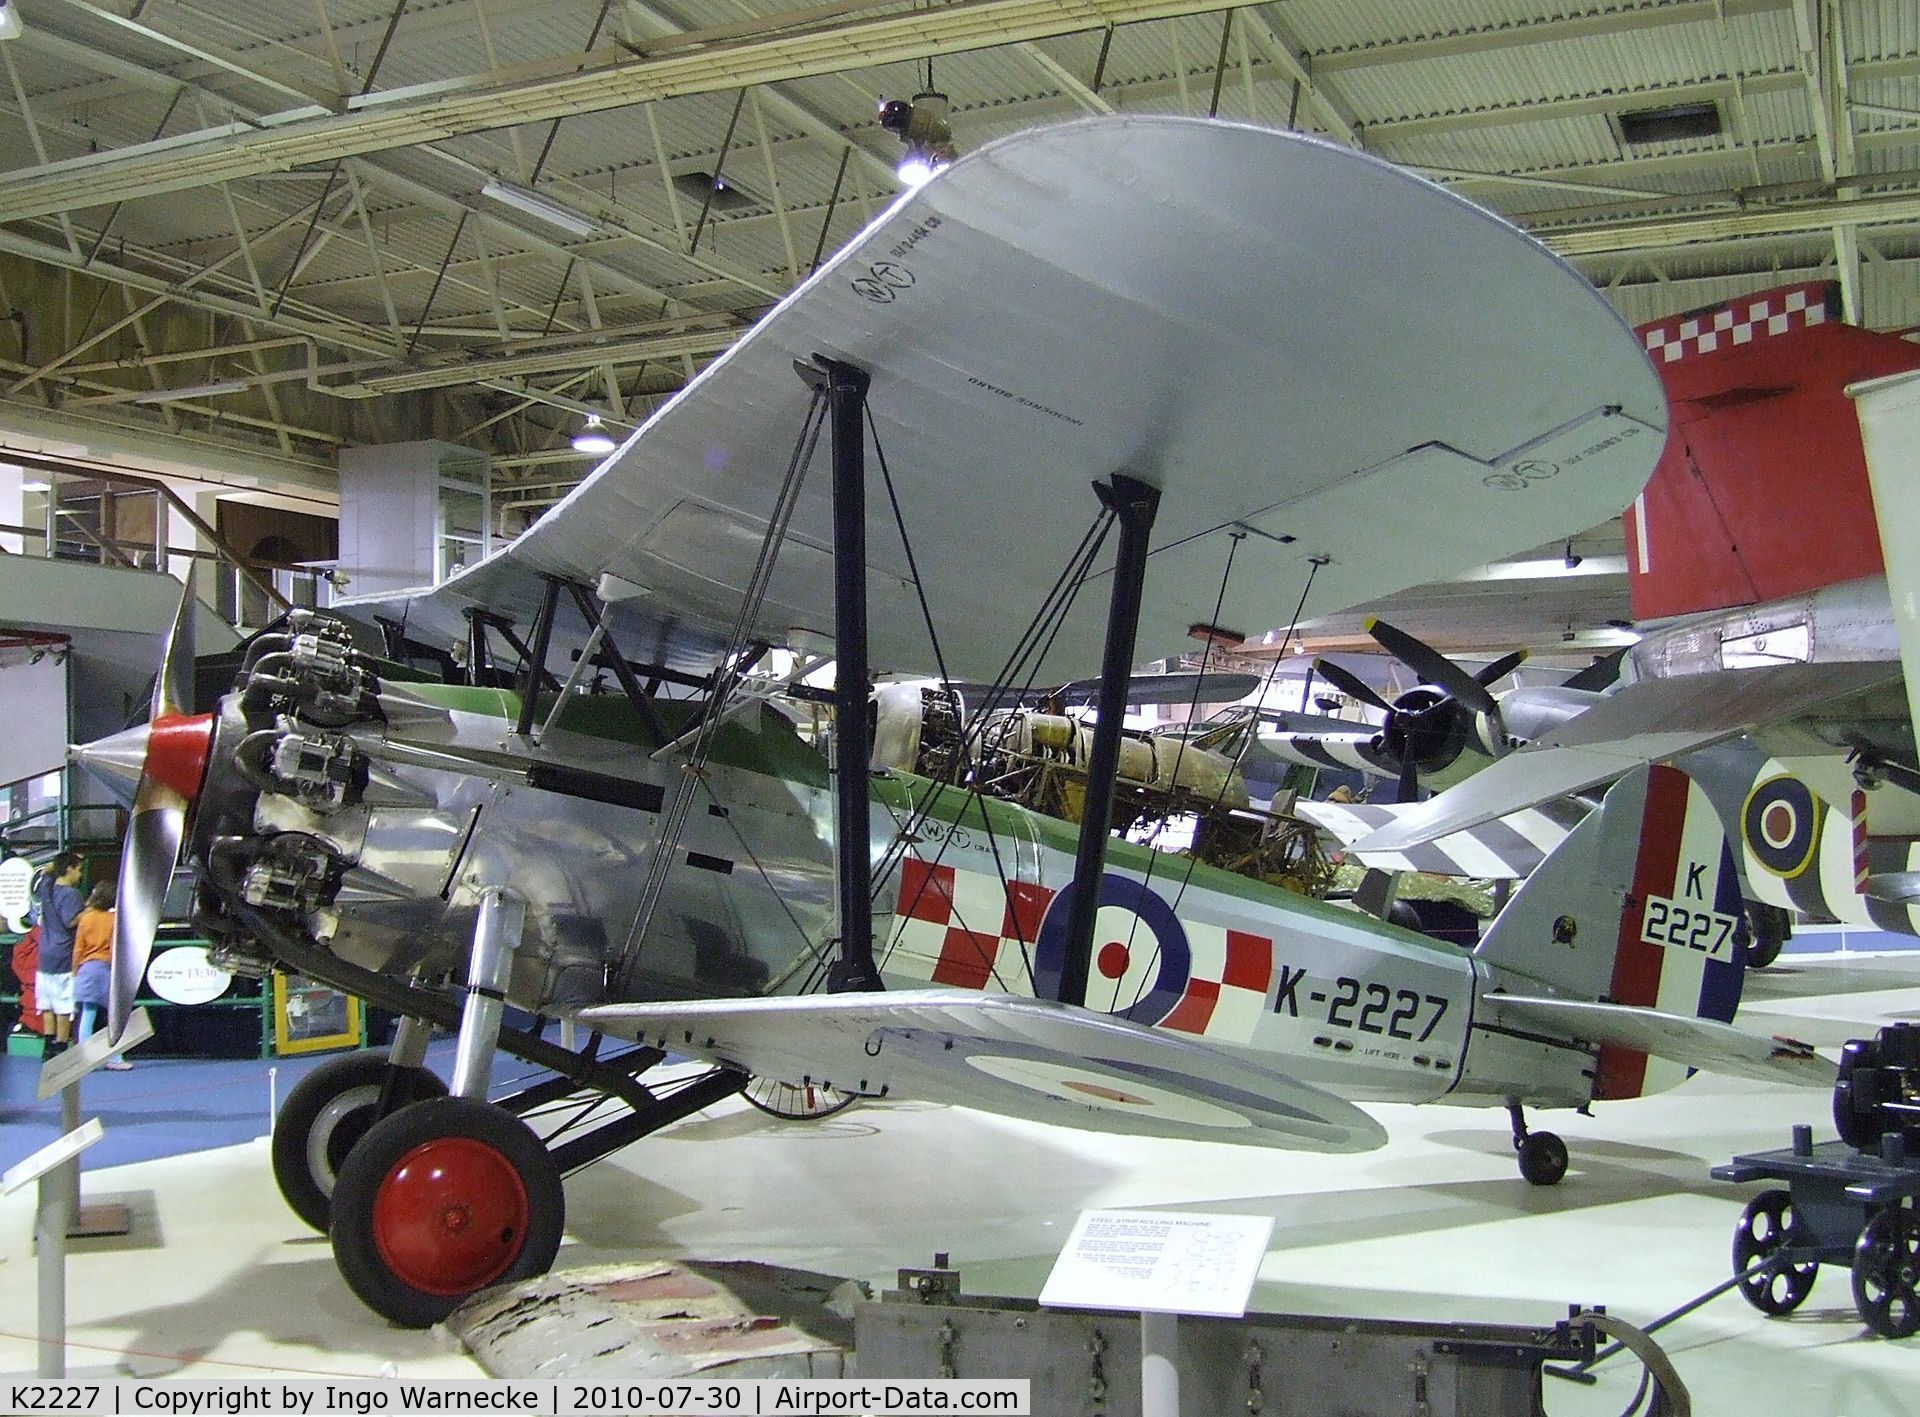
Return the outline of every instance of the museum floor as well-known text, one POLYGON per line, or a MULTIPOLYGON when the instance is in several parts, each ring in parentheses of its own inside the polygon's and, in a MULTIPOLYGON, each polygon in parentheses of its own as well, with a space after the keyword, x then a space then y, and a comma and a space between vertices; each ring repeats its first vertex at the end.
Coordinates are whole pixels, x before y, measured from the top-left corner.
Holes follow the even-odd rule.
MULTIPOLYGON (((1574 1168, 1561 1187, 1536 1191, 1519 1180, 1501 1114, 1443 1108, 1379 1107, 1393 1141, 1370 1155, 1334 1157, 1100 1137, 945 1108, 869 1104, 818 1124, 777 1123, 733 1100, 638 1144, 570 1180, 565 1266, 659 1256, 748 1257, 886 1282, 895 1268, 949 1251, 971 1293, 1033 1295, 1080 1208, 1124 1205, 1270 1214, 1278 1221, 1253 1306, 1299 1312, 1551 1323, 1570 1302, 1597 1303, 1642 1324, 1728 1276, 1730 1231, 1751 1188, 1710 1181, 1706 1168, 1736 1152, 1785 1146, 1790 1123, 1810 1120, 1828 1138, 1828 1096, 1698 1076, 1673 1094, 1546 1121, 1569 1140, 1574 1168)), ((85 1199, 130 1202, 137 1222, 129 1239, 78 1244, 69 1264, 70 1369, 145 1375, 479 1376, 478 1367, 432 1335, 393 1330, 357 1304, 336 1274, 325 1239, 305 1231, 278 1200, 263 1138, 86 1171, 85 1199)), ((1854 1311, 1846 1272, 1828 1267, 1800 1314, 1770 1321, 1730 1294, 1660 1335, 1701 1411, 1871 1417, 1912 1412, 1920 1338, 1892 1344, 1867 1334, 1854 1311)), ((1792 956, 1750 986, 1743 1022, 1831 1047, 1891 1019, 1920 1017, 1920 955, 1792 956)), ((0 1200, 0 1371, 32 1372, 35 1315, 31 1188, 0 1200)), ((107 1119, 133 1105, 231 1110, 203 1083, 169 1103, 168 1074, 210 1065, 157 1061, 87 1083, 87 1104, 107 1119)), ((1615 1362, 1597 1390, 1549 1382, 1549 1412, 1618 1413, 1632 1392, 1631 1362, 1615 1362)), ((265 1121, 265 1064, 221 1064, 240 1071, 234 1107, 265 1121)), ((31 1109, 11 1109, 0 1135, 10 1165, 19 1146, 31 1109)))

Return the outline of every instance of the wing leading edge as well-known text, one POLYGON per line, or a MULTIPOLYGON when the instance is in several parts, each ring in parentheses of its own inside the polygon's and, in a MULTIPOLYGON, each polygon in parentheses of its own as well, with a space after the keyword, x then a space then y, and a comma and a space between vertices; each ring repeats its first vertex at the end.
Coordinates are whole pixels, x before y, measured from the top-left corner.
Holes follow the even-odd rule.
POLYGON ((1032 1120, 1109 1132, 1329 1152, 1363 1151, 1385 1143, 1381 1125, 1349 1102, 1264 1067, 1148 1027, 1041 1000, 938 989, 871 994, 608 1005, 583 1011, 584 1022, 612 1034, 796 1084, 810 1082, 860 1094, 944 1102, 1032 1120))

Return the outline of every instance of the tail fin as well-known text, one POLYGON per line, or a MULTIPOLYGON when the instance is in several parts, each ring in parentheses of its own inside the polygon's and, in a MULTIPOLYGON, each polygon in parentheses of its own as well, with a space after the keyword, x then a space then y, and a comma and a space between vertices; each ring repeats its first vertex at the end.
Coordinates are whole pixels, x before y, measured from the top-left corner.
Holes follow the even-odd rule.
MULTIPOLYGON (((1746 931, 1734 859, 1710 799, 1687 775, 1672 767, 1652 766, 1624 777, 1608 792, 1601 810, 1587 818, 1527 881, 1497 918, 1475 953, 1495 989, 1652 1010, 1671 1017, 1729 1022, 1737 1008, 1743 983, 1746 931)), ((1663 1091, 1685 1079, 1687 1067, 1613 1041, 1601 1045, 1593 1095, 1598 1101, 1663 1091)))

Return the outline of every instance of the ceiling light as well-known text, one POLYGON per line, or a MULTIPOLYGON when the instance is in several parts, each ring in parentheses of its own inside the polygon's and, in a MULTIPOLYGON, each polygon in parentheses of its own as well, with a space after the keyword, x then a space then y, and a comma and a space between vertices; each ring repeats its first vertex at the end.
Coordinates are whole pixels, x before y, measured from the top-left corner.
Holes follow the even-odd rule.
POLYGON ((588 217, 528 189, 494 179, 487 182, 482 189, 482 196, 510 207, 575 236, 590 236, 597 230, 597 223, 588 217))
POLYGON ((1584 558, 1575 551, 1570 540, 1566 544, 1564 558, 1564 567, 1570 571, 1581 565, 1584 558))
POLYGON ((22 34, 22 25, 16 6, 9 0, 0 0, 0 40, 10 40, 22 34))
POLYGON ((44 480, 26 480, 21 483, 21 491, 26 492, 46 492, 51 490, 51 484, 44 480))
POLYGON ((909 188, 923 184, 937 170, 954 160, 958 155, 949 124, 949 100, 945 94, 929 90, 916 95, 913 100, 881 100, 879 107, 879 123, 882 128, 895 134, 906 146, 906 151, 896 170, 897 175, 909 188))
POLYGON ((590 414, 580 431, 573 436, 571 442, 574 449, 583 453, 602 455, 613 451, 617 445, 615 440, 607 430, 599 414, 590 414))

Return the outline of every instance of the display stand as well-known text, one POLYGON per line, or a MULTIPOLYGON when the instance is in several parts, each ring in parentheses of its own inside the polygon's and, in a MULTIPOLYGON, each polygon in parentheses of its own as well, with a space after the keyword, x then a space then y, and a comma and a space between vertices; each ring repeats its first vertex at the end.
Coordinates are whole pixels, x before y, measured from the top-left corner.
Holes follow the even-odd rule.
POLYGON ((97 1118, 68 1131, 0 1176, 0 1194, 11 1194, 30 1181, 38 1182, 35 1230, 38 1289, 38 1376, 45 1378, 66 1377, 65 1352, 66 1318, 65 1259, 73 1197, 77 1192, 80 1153, 100 1141, 105 1133, 97 1118))
MULTIPOLYGON (((58 1091, 61 1099, 61 1130, 64 1137, 81 1130, 79 1086, 81 1079, 116 1054, 151 1039, 153 1030, 145 1009, 135 1010, 119 1039, 112 1040, 103 1029, 42 1064, 36 1094, 42 1102, 58 1091)), ((127 1235, 131 1230, 131 1208, 119 1202, 87 1206, 81 1200, 78 1161, 62 1173, 64 1187, 64 1234, 66 1238, 85 1239, 127 1235)))

